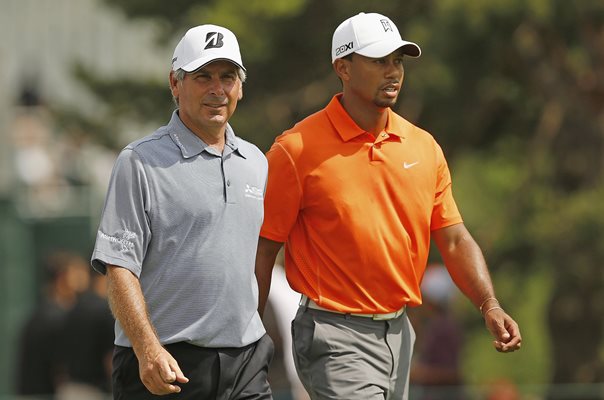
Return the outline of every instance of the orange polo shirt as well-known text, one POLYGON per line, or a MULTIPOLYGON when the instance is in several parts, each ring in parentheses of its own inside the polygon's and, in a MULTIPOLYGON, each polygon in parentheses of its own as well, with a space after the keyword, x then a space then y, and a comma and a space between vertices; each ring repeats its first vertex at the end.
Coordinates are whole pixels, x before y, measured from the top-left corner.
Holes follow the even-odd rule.
POLYGON ((388 121, 385 130, 376 137, 358 127, 345 111, 336 95, 324 109, 306 118, 278 137, 268 153, 269 174, 265 199, 265 216, 260 235, 271 240, 285 243, 285 263, 287 279, 294 290, 304 294, 323 307, 343 312, 362 313, 388 313, 399 309, 404 305, 421 305, 420 283, 426 266, 430 241, 430 231, 463 222, 452 195, 450 173, 441 149, 432 136, 388 109, 388 121))

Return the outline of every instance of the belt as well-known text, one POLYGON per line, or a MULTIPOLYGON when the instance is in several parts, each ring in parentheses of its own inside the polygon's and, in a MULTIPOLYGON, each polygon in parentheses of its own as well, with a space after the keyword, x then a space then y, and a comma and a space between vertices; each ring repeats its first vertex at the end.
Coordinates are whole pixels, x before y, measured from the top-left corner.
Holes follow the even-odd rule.
POLYGON ((304 295, 303 294, 299 303, 300 306, 305 306, 308 308, 338 314, 347 315, 359 317, 370 318, 374 320, 391 320, 397 318, 403 314, 406 310, 406 306, 404 306, 400 309, 394 312, 382 314, 371 314, 349 313, 342 312, 325 308, 317 304, 313 300, 304 295))

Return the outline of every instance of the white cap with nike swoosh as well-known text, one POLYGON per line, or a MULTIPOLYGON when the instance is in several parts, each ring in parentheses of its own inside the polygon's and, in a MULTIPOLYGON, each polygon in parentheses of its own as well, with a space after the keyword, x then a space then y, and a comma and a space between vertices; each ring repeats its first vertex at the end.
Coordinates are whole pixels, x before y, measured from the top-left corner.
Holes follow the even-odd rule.
POLYGON ((332 64, 336 59, 344 57, 352 53, 357 53, 366 57, 379 58, 386 56, 399 48, 403 48, 406 55, 413 57, 419 57, 421 54, 421 48, 415 43, 403 40, 396 25, 387 17, 383 15, 375 13, 359 13, 341 23, 335 30, 332 41, 332 64))

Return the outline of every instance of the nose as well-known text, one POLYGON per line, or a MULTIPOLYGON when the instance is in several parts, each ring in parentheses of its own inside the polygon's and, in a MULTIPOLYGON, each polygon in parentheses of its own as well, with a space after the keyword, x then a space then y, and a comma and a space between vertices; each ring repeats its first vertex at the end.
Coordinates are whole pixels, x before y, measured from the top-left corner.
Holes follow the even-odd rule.
POLYGON ((386 63, 385 70, 385 76, 388 78, 394 78, 402 76, 403 70, 403 69, 402 65, 392 60, 388 60, 386 63))
POLYGON ((224 89, 222 83, 220 79, 216 77, 217 78, 212 78, 209 84, 210 86, 209 90, 211 94, 221 96, 224 94, 224 89))

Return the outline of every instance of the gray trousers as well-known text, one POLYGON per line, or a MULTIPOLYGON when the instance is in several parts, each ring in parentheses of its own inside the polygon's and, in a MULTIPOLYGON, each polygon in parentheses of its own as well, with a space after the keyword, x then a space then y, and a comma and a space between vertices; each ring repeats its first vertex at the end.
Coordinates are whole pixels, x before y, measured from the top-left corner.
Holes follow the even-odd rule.
POLYGON ((395 319, 384 321, 373 320, 369 318, 333 313, 301 306, 292 322, 293 354, 299 377, 313 400, 333 399, 346 400, 408 400, 410 363, 415 339, 415 333, 406 313, 395 319))

